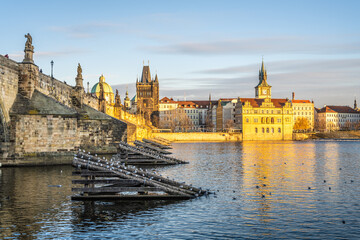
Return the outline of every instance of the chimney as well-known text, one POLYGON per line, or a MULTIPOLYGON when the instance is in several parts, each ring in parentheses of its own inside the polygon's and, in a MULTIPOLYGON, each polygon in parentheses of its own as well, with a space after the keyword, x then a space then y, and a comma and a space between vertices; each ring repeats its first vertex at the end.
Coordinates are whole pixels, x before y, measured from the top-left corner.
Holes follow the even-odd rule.
POLYGON ((295 94, 296 93, 292 92, 292 100, 295 100, 295 94))

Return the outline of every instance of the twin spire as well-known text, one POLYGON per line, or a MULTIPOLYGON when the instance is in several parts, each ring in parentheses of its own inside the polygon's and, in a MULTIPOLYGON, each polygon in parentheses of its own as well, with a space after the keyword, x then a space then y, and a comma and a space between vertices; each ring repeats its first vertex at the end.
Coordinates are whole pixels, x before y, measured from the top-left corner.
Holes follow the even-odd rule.
POLYGON ((266 70, 264 66, 264 61, 262 58, 262 62, 261 69, 259 71, 259 82, 258 86, 268 86, 267 79, 267 74, 266 70))

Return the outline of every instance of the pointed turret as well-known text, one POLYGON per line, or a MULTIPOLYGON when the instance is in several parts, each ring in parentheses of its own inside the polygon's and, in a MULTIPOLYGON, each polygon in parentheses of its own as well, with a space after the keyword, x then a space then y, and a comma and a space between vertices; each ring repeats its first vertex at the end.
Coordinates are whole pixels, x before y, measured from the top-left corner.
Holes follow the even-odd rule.
POLYGON ((354 102, 354 109, 357 110, 357 102, 355 97, 354 102))
POLYGON ((155 82, 158 82, 158 78, 157 73, 155 77, 155 82))
POLYGON ((140 82, 143 83, 150 83, 151 81, 151 77, 150 70, 149 66, 143 66, 143 69, 141 78, 140 82))
POLYGON ((271 98, 271 87, 267 82, 267 74, 266 70, 264 66, 264 61, 262 58, 262 62, 261 67, 259 71, 259 82, 257 86, 255 88, 255 97, 258 98, 271 98))
POLYGON ((264 62, 262 59, 262 65, 260 70, 259 71, 259 85, 268 86, 267 81, 267 74, 266 70, 264 66, 264 62))

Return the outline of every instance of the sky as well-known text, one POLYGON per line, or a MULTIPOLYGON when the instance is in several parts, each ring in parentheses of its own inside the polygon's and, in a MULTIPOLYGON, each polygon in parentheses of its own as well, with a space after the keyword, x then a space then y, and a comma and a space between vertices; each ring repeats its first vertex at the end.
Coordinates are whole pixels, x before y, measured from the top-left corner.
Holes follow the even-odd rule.
POLYGON ((317 108, 325 105, 352 105, 356 97, 360 102, 360 13, 360 1, 304 0, 292 1, 268 0, 244 1, 199 1, 140 1, 93 0, 81 1, 25 1, 2 1, 1 6, 1 20, 0 55, 8 54, 11 59, 21 62, 24 56, 25 34, 30 33, 33 39, 35 64, 46 74, 50 74, 51 68, 50 62, 54 60, 54 77, 74 86, 78 62, 83 68, 84 87, 88 81, 91 88, 103 73, 107 82, 124 97, 127 88, 131 98, 135 93, 136 78, 141 75, 143 64, 149 64, 152 77, 158 74, 160 86, 160 97, 171 97, 175 100, 207 100, 210 94, 213 101, 221 98, 256 97, 254 88, 258 83, 258 72, 263 58, 268 75, 268 82, 272 87, 272 98, 291 98, 291 93, 295 91, 295 98, 313 100, 317 108))

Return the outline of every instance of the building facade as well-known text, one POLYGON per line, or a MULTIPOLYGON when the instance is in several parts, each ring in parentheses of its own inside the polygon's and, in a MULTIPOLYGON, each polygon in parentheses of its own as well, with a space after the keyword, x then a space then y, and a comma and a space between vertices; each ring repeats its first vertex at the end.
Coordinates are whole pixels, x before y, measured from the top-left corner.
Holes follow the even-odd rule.
POLYGON ((292 99, 291 101, 293 109, 293 113, 294 131, 312 131, 314 130, 315 118, 315 114, 314 103, 309 100, 296 100, 295 98, 295 94, 293 93, 292 99))
POLYGON ((138 114, 142 114, 146 120, 150 120, 154 126, 158 127, 159 123, 159 81, 156 73, 155 79, 151 79, 150 68, 149 66, 143 66, 143 69, 140 81, 139 82, 137 78, 136 87, 136 109, 138 114))
POLYGON ((292 140, 293 126, 293 110, 291 101, 287 99, 271 99, 271 87, 267 82, 267 75, 263 61, 259 74, 259 82, 255 89, 255 98, 238 98, 235 107, 235 122, 236 126, 243 134, 243 140, 292 140))
POLYGON ((317 125, 317 129, 321 131, 329 131, 346 130, 350 130, 359 129, 360 125, 360 112, 348 106, 325 106, 317 111, 318 118, 317 125))

